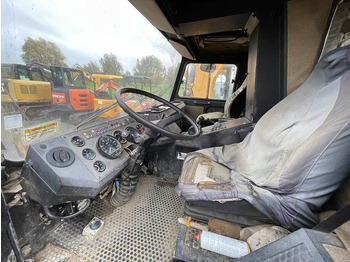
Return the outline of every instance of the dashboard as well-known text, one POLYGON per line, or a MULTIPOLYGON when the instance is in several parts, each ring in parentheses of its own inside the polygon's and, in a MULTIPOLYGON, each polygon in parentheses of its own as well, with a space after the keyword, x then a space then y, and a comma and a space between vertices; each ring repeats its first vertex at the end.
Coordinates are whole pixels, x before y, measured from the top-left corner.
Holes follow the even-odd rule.
POLYGON ((139 135, 143 134, 144 130, 143 126, 139 124, 129 117, 124 117, 116 120, 110 121, 100 125, 61 136, 65 143, 74 154, 84 165, 87 170, 98 180, 102 180, 106 177, 114 176, 122 169, 126 166, 130 155, 137 146, 139 135))
MULTIPOLYGON (((35 200, 44 206, 57 204, 81 199, 92 198, 102 191, 128 164, 131 156, 135 153, 145 129, 142 125, 131 118, 126 116, 99 124, 95 126, 80 130, 41 142, 30 145, 26 159, 26 169, 23 173, 24 179, 23 187, 27 191, 31 198, 35 200)), ((167 109, 162 111, 143 113, 143 117, 151 121, 160 119, 173 113, 172 109, 167 109)))

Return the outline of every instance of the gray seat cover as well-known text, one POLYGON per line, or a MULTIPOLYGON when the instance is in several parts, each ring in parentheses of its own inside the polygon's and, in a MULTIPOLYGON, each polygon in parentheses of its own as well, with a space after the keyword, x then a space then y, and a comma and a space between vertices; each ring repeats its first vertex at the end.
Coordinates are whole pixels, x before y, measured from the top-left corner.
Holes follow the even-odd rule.
POLYGON ((254 130, 241 143, 206 149, 189 154, 185 160, 183 170, 176 191, 187 201, 201 200, 221 200, 245 199, 279 225, 292 230, 302 227, 310 227, 318 222, 317 212, 349 174, 350 166, 350 47, 346 46, 328 53, 316 66, 309 78, 295 91, 267 112, 256 125, 254 130), (229 179, 221 180, 220 175, 211 174, 211 178, 198 172, 193 172, 189 166, 193 164, 194 160, 202 157, 216 162, 229 170, 229 179), (208 180, 208 186, 204 183, 208 180))

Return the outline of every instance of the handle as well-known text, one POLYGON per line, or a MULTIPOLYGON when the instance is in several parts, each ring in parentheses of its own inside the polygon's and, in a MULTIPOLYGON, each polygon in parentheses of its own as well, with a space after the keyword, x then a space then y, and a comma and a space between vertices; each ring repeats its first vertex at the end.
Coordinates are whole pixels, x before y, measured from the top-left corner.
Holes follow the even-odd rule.
POLYGON ((194 103, 192 104, 201 105, 209 105, 212 103, 208 101, 200 101, 196 100, 192 102, 194 103))

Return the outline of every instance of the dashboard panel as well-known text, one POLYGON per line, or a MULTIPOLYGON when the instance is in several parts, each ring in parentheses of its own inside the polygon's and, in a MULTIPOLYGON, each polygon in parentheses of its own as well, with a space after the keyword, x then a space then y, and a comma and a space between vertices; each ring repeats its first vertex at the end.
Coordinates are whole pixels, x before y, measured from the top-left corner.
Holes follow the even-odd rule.
POLYGON ((138 123, 128 117, 124 117, 116 120, 103 123, 97 126, 74 132, 31 145, 28 150, 26 161, 28 163, 23 174, 25 179, 22 184, 23 188, 27 191, 31 198, 35 200, 44 206, 57 204, 82 199, 93 198, 128 165, 130 157, 130 148, 136 148, 135 144, 127 140, 121 142, 114 135, 121 135, 126 127, 137 128, 138 123))
POLYGON ((117 134, 121 134, 125 128, 131 127, 135 127, 139 124, 129 117, 125 117, 117 120, 109 121, 104 124, 93 127, 61 136, 61 137, 69 147, 75 154, 76 158, 79 158, 89 171, 96 179, 100 180, 107 176, 108 177, 112 174, 118 171, 118 167, 124 167, 127 163, 129 156, 126 150, 132 143, 128 141, 122 144, 118 140, 114 135, 117 134), (79 137, 84 141, 77 144, 73 138, 79 137), (96 168, 97 165, 101 165, 103 164, 105 168, 96 168), (85 144, 82 146, 79 144, 85 144), (95 157, 92 157, 93 153, 95 157))
MULTIPOLYGON (((30 145, 27 153, 26 162, 23 169, 22 174, 24 178, 22 185, 25 191, 28 192, 29 197, 44 206, 54 205, 71 201, 96 197, 129 163, 130 156, 137 147, 137 143, 141 135, 145 132, 145 128, 130 117, 126 116, 101 123, 97 125, 34 144, 30 145)), ((160 119, 173 113, 172 109, 154 111, 153 109, 149 111, 140 113, 145 118, 151 121, 160 119)))

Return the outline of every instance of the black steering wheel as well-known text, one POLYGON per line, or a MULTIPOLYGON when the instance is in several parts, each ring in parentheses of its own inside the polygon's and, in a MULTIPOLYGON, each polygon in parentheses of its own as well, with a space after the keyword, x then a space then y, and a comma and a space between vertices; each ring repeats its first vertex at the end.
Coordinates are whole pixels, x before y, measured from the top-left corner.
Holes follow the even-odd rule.
POLYGON ((117 91, 116 96, 117 101, 119 105, 127 114, 138 122, 149 128, 153 131, 162 135, 168 137, 178 140, 192 140, 200 135, 200 127, 196 123, 190 116, 180 109, 171 103, 160 97, 148 92, 139 89, 131 88, 122 88, 117 91), (151 122, 141 117, 138 113, 134 111, 122 100, 122 95, 126 93, 139 94, 153 99, 160 102, 176 111, 176 114, 160 120, 157 124, 151 122), (194 129, 194 134, 181 134, 170 131, 164 128, 167 126, 181 119, 184 118, 188 120, 194 129))

